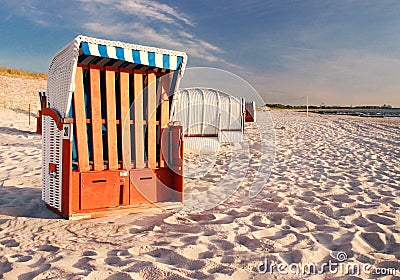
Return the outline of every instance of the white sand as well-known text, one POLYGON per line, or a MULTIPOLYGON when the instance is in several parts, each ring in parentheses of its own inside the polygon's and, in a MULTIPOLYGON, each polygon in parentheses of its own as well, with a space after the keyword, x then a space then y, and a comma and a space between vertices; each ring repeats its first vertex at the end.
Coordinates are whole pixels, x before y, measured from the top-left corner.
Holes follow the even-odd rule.
MULTIPOLYGON (((27 115, 2 110, 0 117, 0 279, 185 279, 189 278, 230 279, 300 279, 306 275, 257 274, 257 267, 264 258, 283 264, 312 262, 319 264, 333 260, 339 250, 345 252, 349 262, 358 264, 369 263, 377 267, 400 267, 400 152, 400 120, 365 119, 346 117, 310 115, 308 121, 302 112, 272 111, 276 129, 276 160, 270 179, 260 194, 254 199, 248 199, 248 186, 261 159, 255 149, 260 142, 254 140, 250 142, 253 172, 249 173, 237 192, 221 205, 200 213, 174 213, 158 210, 138 215, 121 216, 82 221, 69 221, 61 219, 47 209, 41 201, 41 137, 32 133, 35 125, 27 126, 27 115)), ((209 182, 197 179, 186 179, 187 192, 201 191, 220 182, 225 173, 224 167, 231 153, 223 148, 217 158, 217 165, 206 178, 209 182)), ((311 279, 338 279, 344 275, 326 272, 320 275, 312 275, 311 279)), ((216 189, 204 198, 208 201, 217 200, 221 190, 216 189)), ((235 166, 232 183, 238 180, 241 166, 235 166)), ((245 128, 249 138, 255 138, 253 125, 245 128)), ((261 127, 264 113, 258 114, 261 127)), ((363 279, 369 277, 364 274, 356 277, 363 279)), ((388 276, 381 279, 392 279, 388 276)))

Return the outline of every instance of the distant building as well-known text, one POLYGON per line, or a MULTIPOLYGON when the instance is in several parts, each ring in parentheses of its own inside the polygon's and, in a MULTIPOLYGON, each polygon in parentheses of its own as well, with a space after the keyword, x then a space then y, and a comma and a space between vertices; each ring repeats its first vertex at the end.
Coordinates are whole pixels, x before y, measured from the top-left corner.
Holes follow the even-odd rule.
POLYGON ((383 109, 392 109, 392 106, 388 104, 389 105, 384 104, 384 105, 380 107, 383 109))

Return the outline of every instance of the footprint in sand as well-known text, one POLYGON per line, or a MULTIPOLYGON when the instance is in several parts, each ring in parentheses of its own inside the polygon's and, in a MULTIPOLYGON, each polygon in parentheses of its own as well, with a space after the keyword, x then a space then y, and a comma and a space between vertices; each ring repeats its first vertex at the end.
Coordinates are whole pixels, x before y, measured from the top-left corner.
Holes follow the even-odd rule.
POLYGON ((374 223, 364 228, 366 232, 374 232, 385 233, 385 230, 378 226, 380 225, 376 224, 374 224, 374 223))
POLYGON ((271 213, 268 217, 270 221, 274 222, 275 225, 281 225, 282 223, 282 221, 285 217, 285 215, 281 213, 271 213))
POLYGON ((124 272, 119 272, 105 279, 108 280, 129 280, 133 279, 130 275, 124 272))
POLYGON ((87 251, 85 251, 81 254, 84 256, 95 256, 98 254, 96 252, 89 250, 87 251))
POLYGON ((72 266, 72 267, 77 268, 81 270, 87 271, 91 271, 95 269, 95 266, 94 266, 88 263, 92 261, 95 261, 95 259, 88 257, 84 257, 77 261, 78 262, 73 265, 72 266))
POLYGON ((318 242, 325 246, 324 247, 328 248, 332 243, 333 239, 333 235, 328 233, 315 233, 313 235, 317 242, 318 242))
POLYGON ((262 250, 268 246, 260 241, 261 240, 249 238, 247 235, 243 234, 244 235, 238 235, 236 238, 237 243, 244 246, 251 250, 251 251, 262 250))
POLYGON ((205 262, 202 260, 194 260, 186 258, 183 256, 173 251, 168 249, 161 248, 155 250, 148 253, 147 254, 152 256, 158 258, 160 262, 164 263, 168 265, 172 265, 177 266, 184 269, 191 270, 198 270, 202 269, 205 265, 205 262))
POLYGON ((353 209, 349 208, 343 208, 345 209, 340 209, 334 212, 334 216, 339 217, 346 216, 350 216, 356 213, 357 212, 353 209))
POLYGON ((327 221, 321 217, 320 217, 314 213, 307 211, 306 210, 302 216, 302 218, 316 225, 323 225, 327 224, 327 221))
POLYGON ((347 195, 335 195, 334 197, 333 195, 333 200, 344 203, 352 203, 356 201, 357 200, 355 200, 351 198, 347 195))
POLYGON ((37 251, 38 249, 38 251, 51 252, 57 252, 60 248, 56 246, 50 245, 45 245, 38 247, 37 251))
POLYGON ((225 255, 224 255, 221 260, 221 263, 232 264, 235 262, 235 258, 233 256, 225 255))
POLYGON ((0 257, 0 278, 2 279, 4 273, 8 272, 12 270, 12 266, 10 262, 4 257, 0 257))
POLYGON ((306 226, 306 222, 301 220, 297 220, 296 218, 290 216, 286 218, 288 219, 287 220, 289 224, 289 226, 299 229, 307 227, 306 226))
POLYGON ((192 214, 188 216, 188 219, 201 223, 205 223, 214 220, 216 218, 214 214, 192 214))
POLYGON ((323 205, 325 206, 321 206, 316 209, 317 211, 322 213, 331 218, 335 218, 335 211, 331 208, 333 207, 327 206, 323 205))
POLYGON ((48 270, 52 266, 49 264, 42 264, 38 270, 37 270, 26 273, 19 276, 18 277, 19 280, 30 280, 35 278, 35 277, 48 270))
MULTIPOLYGON (((167 246, 171 243, 167 241, 156 241, 152 243, 152 245, 158 247, 167 246)), ((177 237, 181 237, 183 235, 176 235, 177 237)))
POLYGON ((18 247, 20 244, 13 239, 5 239, 7 240, 2 240, 0 243, 2 245, 6 247, 18 247))
MULTIPOLYGON (((181 241, 186 244, 188 245, 192 244, 192 245, 196 244, 196 240, 197 241, 199 237, 197 236, 190 236, 182 238, 181 237, 181 241)), ((168 242, 167 244, 169 244, 168 242)))
POLYGON ((264 228, 268 226, 269 225, 269 221, 265 216, 255 215, 251 218, 250 217, 251 224, 256 227, 259 227, 264 228))
POLYGON ((358 261, 362 263, 367 264, 367 263, 370 264, 374 263, 375 261, 374 259, 366 255, 361 254, 357 256, 356 259, 358 261))
POLYGON ((26 262, 31 260, 32 258, 32 256, 22 256, 18 258, 17 262, 26 262))
POLYGON ((234 248, 234 244, 228 241, 224 240, 212 240, 212 242, 218 246, 221 250, 225 251, 232 250, 234 248))
POLYGON ((299 250, 292 250, 292 251, 281 253, 279 255, 287 264, 296 263, 301 263, 303 256, 302 252, 299 250))
POLYGON ((107 253, 109 254, 106 255, 111 256, 129 256, 131 255, 129 251, 127 250, 113 250, 107 253))
POLYGON ((236 218, 237 217, 231 216, 227 216, 220 219, 211 221, 210 220, 209 224, 232 224, 236 218))
POLYGON ((218 273, 223 274, 230 276, 234 273, 235 270, 233 268, 226 266, 219 265, 207 271, 212 274, 218 273))
POLYGON ((215 253, 211 251, 207 251, 205 252, 199 253, 199 259, 210 259, 214 257, 215 253))
POLYGON ((11 255, 10 258, 14 258, 13 259, 22 257, 24 255, 18 254, 13 254, 15 255, 11 255))
POLYGON ((238 218, 244 218, 249 216, 252 212, 248 211, 239 211, 235 209, 232 209, 227 212, 226 211, 227 215, 232 216, 238 218))
POLYGON ((371 214, 367 215, 367 218, 372 221, 376 223, 378 223, 384 225, 393 225, 396 223, 392 219, 378 215, 374 214, 371 214))
MULTIPOLYGON (((207 275, 200 271, 195 271, 197 272, 189 273, 187 276, 191 279, 207 279, 208 276, 207 275)), ((175 278, 172 279, 180 279, 179 278, 179 277, 175 278)), ((187 279, 185 278, 180 278, 183 279, 187 279)), ((173 278, 169 278, 171 279, 173 278)))
POLYGON ((138 272, 143 270, 147 267, 149 267, 153 265, 153 263, 148 261, 140 261, 142 262, 138 262, 130 266, 129 268, 125 269, 125 271, 130 272, 138 272))
POLYGON ((352 220, 351 222, 360 227, 367 227, 371 225, 372 223, 365 218, 361 216, 359 217, 358 217, 352 220))
MULTIPOLYGON (((398 271, 400 271, 400 261, 382 261, 376 265, 376 267, 381 268, 385 268, 389 269, 394 268, 398 271)), ((394 278, 392 279, 396 279, 398 278, 394 278)))
POLYGON ((374 232, 368 232, 366 233, 361 233, 361 236, 368 245, 374 249, 380 251, 384 249, 385 248, 385 244, 378 233, 374 232))
POLYGON ((104 260, 105 263, 111 266, 118 267, 122 267, 127 265, 131 263, 133 261, 131 260, 123 260, 119 257, 115 256, 111 257, 109 257, 104 260))

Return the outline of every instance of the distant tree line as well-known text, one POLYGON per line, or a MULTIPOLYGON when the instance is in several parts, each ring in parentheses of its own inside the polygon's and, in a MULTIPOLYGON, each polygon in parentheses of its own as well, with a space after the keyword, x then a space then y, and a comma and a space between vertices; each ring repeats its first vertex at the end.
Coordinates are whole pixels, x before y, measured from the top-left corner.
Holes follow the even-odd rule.
MULTIPOLYGON (((323 105, 319 106, 311 105, 310 104, 309 109, 390 109, 393 107, 392 106, 384 104, 383 106, 334 106, 329 106, 323 105)), ((302 105, 294 105, 274 104, 266 104, 264 105, 272 109, 306 109, 307 107, 308 106, 302 105)))

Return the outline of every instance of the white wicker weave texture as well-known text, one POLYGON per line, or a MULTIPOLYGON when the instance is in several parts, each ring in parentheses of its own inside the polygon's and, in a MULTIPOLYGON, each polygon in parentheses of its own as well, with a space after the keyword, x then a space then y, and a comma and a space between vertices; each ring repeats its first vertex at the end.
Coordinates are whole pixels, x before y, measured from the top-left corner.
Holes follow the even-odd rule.
MULTIPOLYGON (((234 97, 218 90, 205 88, 189 88, 180 90, 174 95, 171 121, 180 121, 186 136, 210 136, 218 134, 218 138, 220 142, 243 142, 243 128, 244 124, 243 115, 243 102, 241 98, 234 97)), ((200 139, 199 137, 195 139, 200 139)))
POLYGON ((63 131, 59 130, 53 119, 49 116, 43 116, 42 125, 43 137, 42 142, 43 156, 42 175, 43 173, 42 198, 46 204, 60 211, 61 211, 62 191, 62 147, 63 131), (49 165, 50 163, 56 165, 56 172, 50 172, 49 165))

